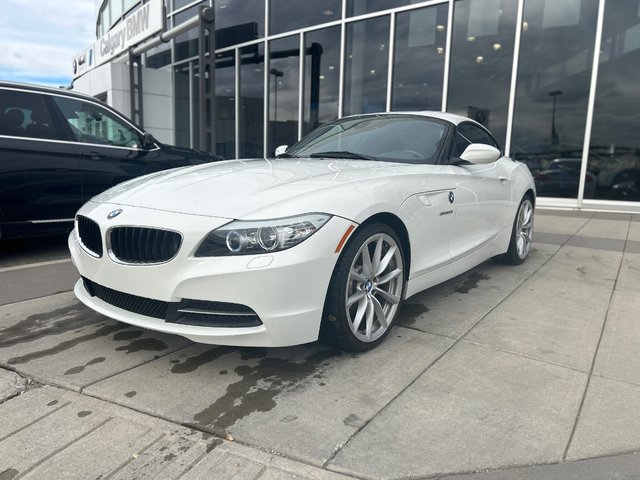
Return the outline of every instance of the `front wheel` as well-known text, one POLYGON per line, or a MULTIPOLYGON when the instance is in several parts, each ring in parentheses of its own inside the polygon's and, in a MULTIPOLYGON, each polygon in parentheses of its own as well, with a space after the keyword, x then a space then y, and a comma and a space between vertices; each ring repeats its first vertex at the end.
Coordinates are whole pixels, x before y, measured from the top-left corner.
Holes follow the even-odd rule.
POLYGON ((534 208, 530 197, 526 194, 521 201, 514 221, 509 248, 507 252, 499 258, 502 262, 515 265, 522 264, 526 259, 530 251, 532 240, 534 216, 534 208))
POLYGON ((342 350, 361 352, 369 350, 381 343, 388 333, 398 313, 405 286, 405 263, 401 244, 394 230, 385 224, 377 223, 365 227, 356 232, 343 251, 338 261, 327 293, 322 324, 322 336, 342 350))

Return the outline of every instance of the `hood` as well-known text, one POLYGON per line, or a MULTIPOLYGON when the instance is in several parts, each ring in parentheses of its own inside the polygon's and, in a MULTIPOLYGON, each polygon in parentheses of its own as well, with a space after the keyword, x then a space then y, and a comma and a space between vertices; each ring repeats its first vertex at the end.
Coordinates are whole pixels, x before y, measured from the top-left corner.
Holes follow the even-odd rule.
POLYGON ((116 186, 93 199, 94 202, 133 206, 189 214, 240 219, 253 219, 270 218, 312 212, 321 212, 349 217, 349 213, 360 204, 365 205, 375 201, 376 185, 390 184, 390 178, 408 173, 412 165, 376 161, 315 159, 259 159, 226 161, 159 172, 132 180, 116 186))

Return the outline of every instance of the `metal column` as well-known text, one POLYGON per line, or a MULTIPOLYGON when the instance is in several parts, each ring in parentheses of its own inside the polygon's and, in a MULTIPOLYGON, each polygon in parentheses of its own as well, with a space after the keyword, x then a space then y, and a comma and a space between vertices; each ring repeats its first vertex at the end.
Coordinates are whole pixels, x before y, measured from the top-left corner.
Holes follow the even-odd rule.
POLYGON ((142 69, 141 54, 135 55, 132 48, 129 51, 129 70, 130 92, 130 117, 133 122, 142 128, 144 127, 143 123, 142 92, 142 69))
POLYGON ((200 101, 199 116, 200 132, 198 149, 216 154, 215 116, 215 14, 213 8, 206 6, 201 6, 199 10, 200 19, 199 34, 199 95, 200 101))

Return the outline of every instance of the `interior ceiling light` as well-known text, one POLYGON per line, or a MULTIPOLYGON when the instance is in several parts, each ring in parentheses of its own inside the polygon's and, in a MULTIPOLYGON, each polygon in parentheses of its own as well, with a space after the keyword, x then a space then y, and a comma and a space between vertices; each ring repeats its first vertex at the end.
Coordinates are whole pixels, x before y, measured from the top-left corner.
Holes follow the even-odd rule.
POLYGON ((502 47, 503 46, 499 43, 494 43, 492 47, 494 51, 499 51, 502 47))
POLYGON ((474 36, 468 36, 467 39, 468 42, 474 42, 476 39, 476 37, 474 36))
POLYGON ((522 25, 522 27, 523 31, 527 31, 529 26, 528 22, 526 21, 524 21, 522 25))
POLYGON ((441 32, 445 30, 445 26, 440 24, 439 23, 436 27, 436 30, 439 32, 441 32))
POLYGON ((331 10, 328 9, 323 11, 323 14, 327 16, 330 16, 334 14, 334 12, 335 11, 331 10))
POLYGON ((436 49, 438 54, 444 54, 444 48, 442 47, 437 47, 437 49, 436 49))
POLYGON ((335 66, 331 65, 329 65, 328 68, 330 70, 334 70, 335 68, 335 66))
POLYGON ((477 56, 475 60, 477 64, 479 64, 483 62, 484 61, 484 57, 482 56, 477 56))

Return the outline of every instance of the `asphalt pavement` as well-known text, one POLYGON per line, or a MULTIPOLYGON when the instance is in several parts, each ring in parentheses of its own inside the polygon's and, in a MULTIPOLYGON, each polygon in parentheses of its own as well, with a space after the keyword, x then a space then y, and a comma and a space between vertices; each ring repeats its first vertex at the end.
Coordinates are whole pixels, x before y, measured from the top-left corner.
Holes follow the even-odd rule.
POLYGON ((467 273, 408 299, 389 338, 378 348, 365 354, 344 354, 319 342, 296 347, 275 349, 222 347, 194 344, 184 338, 142 330, 107 319, 83 307, 70 291, 78 276, 68 258, 65 237, 0 244, 0 479, 27 478, 325 479, 440 478, 467 480, 536 479, 640 479, 640 356, 640 322, 640 215, 537 211, 533 251, 526 263, 515 268, 487 262, 467 273))

